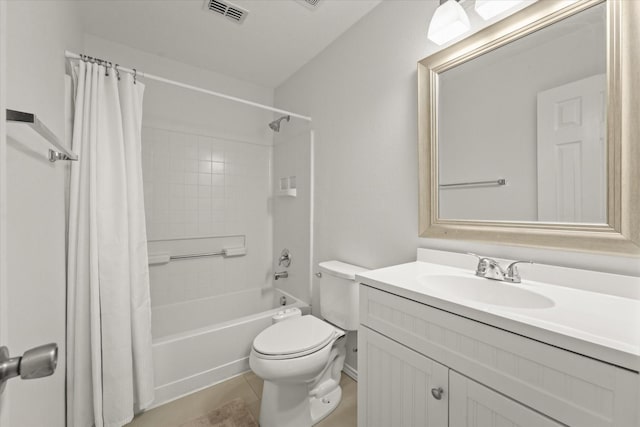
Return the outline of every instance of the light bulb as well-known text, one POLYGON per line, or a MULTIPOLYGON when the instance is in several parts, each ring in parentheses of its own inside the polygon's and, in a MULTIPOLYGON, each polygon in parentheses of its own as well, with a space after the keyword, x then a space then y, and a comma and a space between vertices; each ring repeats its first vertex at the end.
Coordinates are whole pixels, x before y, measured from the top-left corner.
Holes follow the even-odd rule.
POLYGON ((466 13, 460 4, 455 0, 448 0, 437 8, 430 22, 428 32, 428 38, 436 44, 441 45, 469 31, 470 27, 470 23, 466 13))

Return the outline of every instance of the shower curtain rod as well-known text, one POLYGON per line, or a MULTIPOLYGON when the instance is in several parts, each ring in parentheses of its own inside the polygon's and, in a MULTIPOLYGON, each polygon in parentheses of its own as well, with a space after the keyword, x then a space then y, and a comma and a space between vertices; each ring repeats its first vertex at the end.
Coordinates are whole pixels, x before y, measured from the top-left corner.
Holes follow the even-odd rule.
MULTIPOLYGON (((190 90, 222 98, 274 112, 312 122, 312 118, 284 110, 236 97, 217 92, 165 78, 151 74, 117 65, 117 70, 138 76, 176 86, 190 90)), ((69 59, 82 60, 86 58, 105 64, 115 65, 109 61, 104 60, 74 53, 69 51, 65 51, 65 57, 69 59)))

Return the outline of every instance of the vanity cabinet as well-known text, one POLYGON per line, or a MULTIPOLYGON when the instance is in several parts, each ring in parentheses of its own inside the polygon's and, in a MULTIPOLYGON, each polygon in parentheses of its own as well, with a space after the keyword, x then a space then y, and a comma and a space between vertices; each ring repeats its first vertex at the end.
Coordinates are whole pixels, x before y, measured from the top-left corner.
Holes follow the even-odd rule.
POLYGON ((634 372, 530 339, 495 327, 365 285, 360 285, 360 327, 358 333, 359 386, 358 391, 358 427, 445 426, 476 426, 480 427, 515 426, 637 427, 639 422, 637 409, 638 397, 638 374, 634 372))
POLYGON ((359 349, 367 356, 359 360, 359 397, 364 398, 358 403, 359 410, 358 419, 360 427, 391 427, 435 426, 476 427, 523 426, 560 427, 560 424, 426 357, 365 327, 359 330, 359 349))

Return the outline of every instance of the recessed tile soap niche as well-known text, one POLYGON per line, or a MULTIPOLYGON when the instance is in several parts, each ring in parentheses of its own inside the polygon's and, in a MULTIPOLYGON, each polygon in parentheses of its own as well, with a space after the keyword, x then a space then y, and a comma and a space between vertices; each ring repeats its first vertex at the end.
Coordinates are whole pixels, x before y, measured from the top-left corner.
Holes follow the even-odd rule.
POLYGON ((290 197, 297 197, 297 191, 296 176, 289 176, 287 177, 281 177, 279 180, 279 186, 277 192, 277 196, 290 197))

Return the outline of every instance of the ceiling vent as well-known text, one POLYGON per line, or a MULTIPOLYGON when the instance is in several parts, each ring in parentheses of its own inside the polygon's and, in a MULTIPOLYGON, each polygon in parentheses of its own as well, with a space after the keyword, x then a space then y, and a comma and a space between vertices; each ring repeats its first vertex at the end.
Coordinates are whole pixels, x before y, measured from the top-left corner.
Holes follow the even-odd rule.
POLYGON ((315 9, 318 5, 320 1, 321 0, 298 0, 299 3, 304 5, 311 9, 315 9))
POLYGON ((205 7, 210 11, 225 17, 230 20, 239 24, 243 23, 249 11, 238 6, 232 3, 222 0, 206 0, 205 7))

